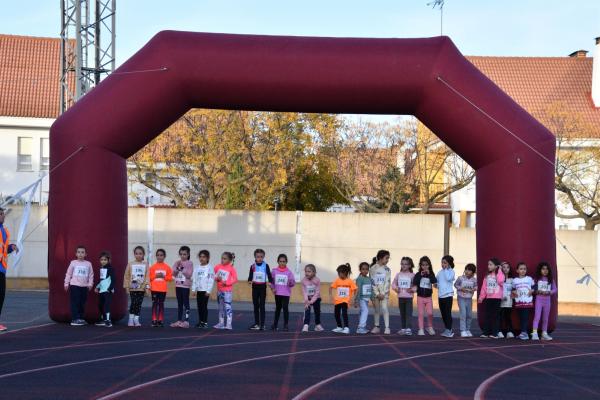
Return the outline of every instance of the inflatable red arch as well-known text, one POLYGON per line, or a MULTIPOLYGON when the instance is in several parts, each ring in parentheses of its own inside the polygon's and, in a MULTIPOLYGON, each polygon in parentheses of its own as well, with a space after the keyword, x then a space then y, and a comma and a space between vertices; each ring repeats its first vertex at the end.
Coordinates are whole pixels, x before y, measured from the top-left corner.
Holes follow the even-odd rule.
MULTIPOLYGON (((51 128, 51 163, 53 168, 83 146, 83 150, 50 176, 49 277, 49 315, 55 321, 70 321, 68 296, 63 289, 64 274, 78 244, 85 244, 93 262, 100 250, 109 249, 119 278, 127 261, 127 223, 126 160, 191 108, 237 109, 270 111, 415 115, 476 170, 477 188, 477 263, 480 283, 489 258, 495 256, 513 261, 524 260, 532 273, 539 260, 549 260, 556 275, 554 216, 554 169, 555 137, 463 57, 449 38, 395 39, 333 38, 240 35, 162 31, 117 70, 60 117, 51 128)), ((126 314, 127 297, 119 281, 111 315, 118 320, 126 314)), ((94 295, 86 307, 86 319, 97 318, 96 299, 94 295)), ((555 297, 549 327, 554 328, 557 311, 555 297)))

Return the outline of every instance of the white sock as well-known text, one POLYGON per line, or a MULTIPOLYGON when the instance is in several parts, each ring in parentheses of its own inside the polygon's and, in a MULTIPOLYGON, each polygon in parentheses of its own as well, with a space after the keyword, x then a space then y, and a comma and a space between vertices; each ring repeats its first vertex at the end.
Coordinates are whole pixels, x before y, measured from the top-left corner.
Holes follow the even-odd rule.
POLYGON ((135 318, 134 314, 129 314, 129 323, 132 323, 133 322, 135 318))
POLYGON ((134 323, 139 323, 139 319, 140 317, 136 315, 134 315, 133 318, 134 323))

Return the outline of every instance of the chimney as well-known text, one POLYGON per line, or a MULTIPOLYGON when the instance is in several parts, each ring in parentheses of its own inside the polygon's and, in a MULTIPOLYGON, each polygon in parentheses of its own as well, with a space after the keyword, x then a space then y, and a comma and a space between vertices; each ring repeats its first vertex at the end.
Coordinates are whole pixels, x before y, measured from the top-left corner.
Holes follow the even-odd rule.
POLYGON ((592 99, 595 107, 600 107, 600 37, 595 37, 595 46, 593 56, 592 79, 592 99))
POLYGON ((589 51, 583 50, 579 50, 575 51, 570 54, 569 53, 569 57, 574 58, 585 58, 588 52, 589 51))

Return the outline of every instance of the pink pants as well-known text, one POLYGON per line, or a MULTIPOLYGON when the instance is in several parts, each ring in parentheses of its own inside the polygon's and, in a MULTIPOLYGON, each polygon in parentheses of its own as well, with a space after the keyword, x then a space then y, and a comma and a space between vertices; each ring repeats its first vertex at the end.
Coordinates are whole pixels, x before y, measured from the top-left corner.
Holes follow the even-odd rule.
POLYGON ((426 298, 417 296, 418 316, 418 326, 420 330, 424 330, 424 313, 427 312, 428 327, 433 327, 433 311, 432 298, 428 297, 426 298))

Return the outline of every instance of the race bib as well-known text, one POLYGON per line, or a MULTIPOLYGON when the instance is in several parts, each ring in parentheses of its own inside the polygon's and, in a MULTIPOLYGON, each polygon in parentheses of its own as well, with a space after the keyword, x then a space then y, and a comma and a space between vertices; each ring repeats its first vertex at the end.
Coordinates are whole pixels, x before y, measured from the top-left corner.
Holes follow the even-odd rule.
POLYGON ((464 290, 470 290, 474 289, 474 285, 473 282, 469 281, 463 281, 461 287, 464 290))
POLYGON ((527 288, 519 288, 517 291, 517 295, 518 299, 523 300, 528 297, 529 297, 529 289, 527 288))
POLYGON ((88 276, 88 272, 89 270, 87 266, 76 266, 74 270, 74 275, 78 277, 86 277, 88 276))
POLYGON ((486 281, 487 281, 487 285, 486 283, 488 293, 494 293, 497 291, 498 285, 496 278, 492 278, 488 277, 486 281))
POLYGON ((145 265, 133 265, 132 268, 132 275, 131 273, 132 279, 140 280, 144 280, 143 279, 145 275, 146 269, 145 265))
POLYGON ((279 274, 277 276, 276 274, 275 284, 278 285, 287 285, 288 283, 288 277, 287 275, 279 274))
POLYGON ((105 268, 101 268, 100 271, 100 278, 101 280, 106 279, 107 275, 107 269, 105 268))
POLYGON ((157 278, 160 279, 164 279, 166 276, 166 270, 162 270, 163 269, 159 270, 156 270, 155 275, 155 277, 159 275, 160 274, 162 274, 162 278, 157 278))
POLYGON ((362 287, 362 295, 365 296, 371 296, 372 292, 372 286, 369 284, 364 284, 362 287))
POLYGON ((338 287, 337 290, 337 297, 340 298, 344 298, 349 297, 349 293, 350 291, 348 287, 338 287))
POLYGON ((205 276, 205 271, 203 270, 198 270, 197 274, 196 275, 198 280, 202 280, 205 276))
POLYGON ((253 274, 253 281, 257 283, 265 283, 266 281, 266 277, 264 272, 255 271, 253 274))
POLYGON ((377 273, 375 276, 374 281, 376 285, 382 285, 385 283, 386 275, 385 273, 377 273))
POLYGON ((538 291, 549 292, 551 291, 551 285, 549 282, 545 281, 538 281, 538 291))
POLYGON ((229 276, 229 272, 225 270, 219 270, 218 274, 217 274, 220 279, 224 282, 227 281, 227 280, 229 276))
POLYGON ((511 292, 512 292, 512 283, 506 282, 505 282, 503 286, 503 289, 504 297, 509 297, 511 292))
POLYGON ((314 296, 316 292, 316 287, 313 285, 309 286, 308 285, 306 289, 307 295, 308 296, 314 296))
POLYGON ((399 277, 398 282, 398 287, 401 289, 409 289, 411 284, 411 280, 409 279, 404 278, 400 279, 399 277))
POLYGON ((432 287, 431 282, 429 278, 426 278, 422 277, 420 281, 420 285, 419 286, 424 289, 431 289, 432 287))

